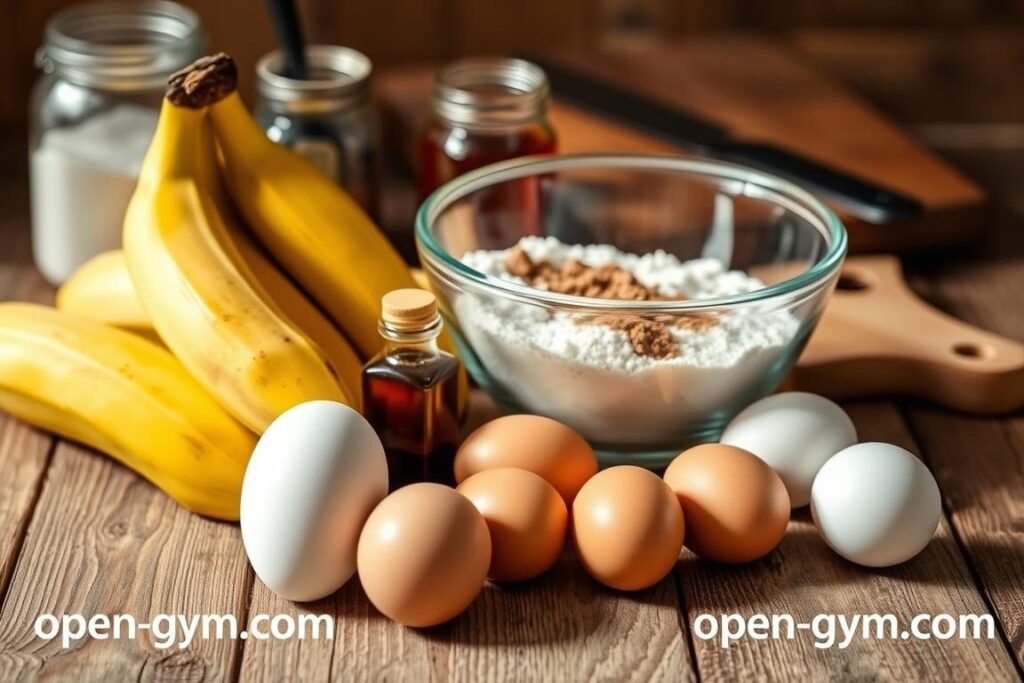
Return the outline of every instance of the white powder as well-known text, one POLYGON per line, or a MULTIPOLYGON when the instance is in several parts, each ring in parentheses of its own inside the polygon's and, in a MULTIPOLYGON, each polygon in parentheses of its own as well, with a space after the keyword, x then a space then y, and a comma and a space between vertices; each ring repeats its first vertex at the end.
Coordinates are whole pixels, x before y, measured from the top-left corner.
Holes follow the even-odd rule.
POLYGON ((44 277, 53 284, 60 284, 80 265, 96 254, 120 247, 123 217, 134 189, 141 164, 156 127, 157 115, 155 111, 138 106, 124 105, 97 114, 77 125, 46 131, 31 158, 31 192, 34 259, 44 277))
MULTIPOLYGON (((465 294, 454 302, 464 335, 491 376, 525 409, 562 420, 602 447, 641 445, 667 449, 687 442, 714 420, 723 420, 768 389, 764 384, 800 326, 789 312, 738 309, 717 318, 718 324, 703 330, 668 327, 680 350, 675 358, 661 359, 636 354, 626 332, 597 324, 579 324, 577 316, 485 296, 465 294)), ((556 266, 573 259, 590 266, 616 265, 632 272, 640 283, 664 296, 697 299, 725 296, 761 289, 764 283, 740 271, 729 271, 716 259, 701 258, 684 262, 662 250, 641 256, 625 253, 607 245, 566 245, 553 238, 525 237, 518 244, 534 262, 546 261, 556 266)), ((467 252, 461 261, 482 273, 521 284, 529 284, 505 270, 506 250, 467 252)))

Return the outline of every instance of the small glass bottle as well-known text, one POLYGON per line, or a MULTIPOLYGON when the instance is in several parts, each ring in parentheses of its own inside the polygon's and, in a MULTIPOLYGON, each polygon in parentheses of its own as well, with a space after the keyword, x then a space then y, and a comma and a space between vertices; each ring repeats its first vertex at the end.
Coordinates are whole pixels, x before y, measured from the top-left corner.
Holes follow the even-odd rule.
POLYGON ((364 414, 381 439, 387 456, 391 491, 411 483, 426 481, 451 485, 454 481, 454 460, 458 437, 458 378, 459 362, 454 356, 439 349, 436 342, 443 325, 434 295, 422 289, 400 289, 383 296, 379 330, 385 341, 385 348, 364 367, 363 374, 363 392, 364 414))
POLYGON ((505 58, 469 58, 452 63, 440 72, 433 94, 433 119, 420 140, 418 182, 420 195, 423 199, 441 185, 466 172, 492 163, 522 156, 555 152, 557 145, 556 133, 546 118, 549 101, 550 89, 546 75, 541 68, 525 60, 505 58))
POLYGON ((293 149, 310 160, 339 184, 372 216, 376 215, 378 147, 376 130, 371 104, 372 62, 362 53, 350 48, 331 45, 311 45, 306 48, 306 58, 310 72, 310 79, 300 80, 284 76, 284 58, 279 50, 260 58, 256 66, 257 82, 260 99, 255 115, 270 139, 293 149))

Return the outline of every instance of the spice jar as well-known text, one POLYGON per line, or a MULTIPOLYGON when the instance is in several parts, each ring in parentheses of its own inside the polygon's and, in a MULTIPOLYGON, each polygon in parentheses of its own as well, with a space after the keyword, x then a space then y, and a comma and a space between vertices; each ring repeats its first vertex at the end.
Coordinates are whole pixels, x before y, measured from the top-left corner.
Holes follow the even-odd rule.
POLYGON ((281 51, 276 51, 263 57, 256 66, 260 101, 255 115, 271 140, 291 148, 306 157, 336 181, 371 215, 375 214, 377 155, 376 134, 370 99, 371 62, 364 54, 344 46, 315 45, 305 48, 310 79, 301 80, 284 76, 285 61, 281 51))
POLYGON ((148 0, 139 2, 103 2, 75 7, 56 14, 46 26, 43 44, 35 58, 43 74, 33 90, 29 114, 32 229, 34 260, 45 278, 55 285, 63 282, 78 266, 98 253, 120 247, 123 217, 154 130, 168 76, 202 54, 203 38, 197 14, 173 2, 148 0))
POLYGON ((420 142, 418 183, 422 199, 439 186, 461 174, 491 163, 526 155, 549 153, 556 151, 556 134, 546 118, 550 91, 546 74, 537 66, 524 60, 504 58, 470 58, 450 64, 440 73, 433 93, 433 118, 420 142))

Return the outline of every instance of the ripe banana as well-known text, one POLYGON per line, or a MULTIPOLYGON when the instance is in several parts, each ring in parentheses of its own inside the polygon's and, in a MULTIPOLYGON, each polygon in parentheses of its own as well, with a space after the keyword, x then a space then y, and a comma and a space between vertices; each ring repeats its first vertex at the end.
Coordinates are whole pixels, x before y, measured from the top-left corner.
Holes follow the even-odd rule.
MULTIPOLYGON (((393 289, 416 286, 404 261, 359 205, 329 178, 299 154, 270 140, 248 112, 236 89, 237 69, 231 57, 223 53, 201 59, 184 71, 195 96, 209 106, 209 115, 219 144, 227 184, 236 203, 261 243, 295 278, 355 345, 365 359, 374 356, 384 345, 377 329, 381 297, 393 289)), ((465 372, 461 373, 460 403, 464 409, 469 394, 465 372)), ((441 345, 448 350, 455 350, 446 334, 442 336, 441 345)))
MULTIPOLYGON (((81 266, 57 292, 56 303, 58 309, 126 330, 162 344, 134 289, 123 251, 115 250, 101 254, 81 266)), ((347 341, 291 281, 246 237, 235 234, 234 239, 243 260, 249 267, 255 279, 252 285, 263 287, 272 303, 279 307, 283 315, 293 322, 321 347, 338 370, 347 387, 358 393, 362 362, 347 341)))
POLYGON ((114 326, 140 335, 159 343, 159 339, 137 296, 128 271, 123 251, 115 250, 99 254, 80 266, 56 292, 56 307, 60 310, 114 326))
POLYGON ((0 304, 0 409, 24 421, 105 452, 146 478, 182 505, 196 513, 227 520, 238 520, 240 491, 245 468, 256 439, 209 395, 166 349, 133 334, 68 313, 40 305, 9 302, 0 304))
POLYGON ((357 346, 364 357, 373 356, 383 345, 377 329, 381 297, 392 289, 415 286, 403 260, 357 204, 332 181, 301 156, 269 140, 246 109, 236 91, 210 107, 210 117, 222 151, 228 185, 235 200, 252 229, 275 258, 291 272, 357 346))
POLYGON ((234 237, 241 231, 222 210, 210 169, 216 169, 215 148, 201 105, 189 100, 181 80, 172 79, 153 141, 143 163, 136 190, 129 204, 124 225, 124 248, 130 273, 141 301, 161 338, 192 374, 232 414, 255 432, 262 433, 272 420, 292 406, 308 400, 327 399, 356 404, 355 395, 344 384, 339 371, 320 348, 270 300, 265 287, 253 285, 257 278, 242 258, 234 237))

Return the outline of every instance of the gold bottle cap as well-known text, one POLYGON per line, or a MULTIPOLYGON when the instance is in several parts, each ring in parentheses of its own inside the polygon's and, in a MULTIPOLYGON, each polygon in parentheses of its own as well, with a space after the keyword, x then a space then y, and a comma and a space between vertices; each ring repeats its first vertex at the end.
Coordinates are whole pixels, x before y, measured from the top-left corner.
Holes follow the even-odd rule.
POLYGON ((382 320, 392 328, 409 330, 422 328, 431 324, 437 317, 437 302, 434 294, 426 290, 409 288, 391 291, 382 297, 382 320))

